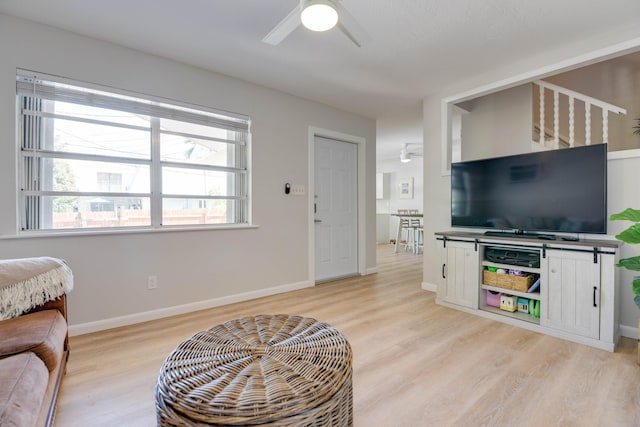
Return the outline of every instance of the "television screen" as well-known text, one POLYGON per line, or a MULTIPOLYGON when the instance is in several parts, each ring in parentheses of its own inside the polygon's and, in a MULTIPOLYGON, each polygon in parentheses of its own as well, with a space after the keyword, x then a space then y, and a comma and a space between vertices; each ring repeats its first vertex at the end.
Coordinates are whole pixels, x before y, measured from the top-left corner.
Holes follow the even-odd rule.
POLYGON ((597 144, 589 146, 561 149, 496 158, 454 163, 451 169, 451 221, 453 227, 471 227, 506 230, 517 232, 534 231, 580 233, 606 233, 607 219, 607 144, 597 144))

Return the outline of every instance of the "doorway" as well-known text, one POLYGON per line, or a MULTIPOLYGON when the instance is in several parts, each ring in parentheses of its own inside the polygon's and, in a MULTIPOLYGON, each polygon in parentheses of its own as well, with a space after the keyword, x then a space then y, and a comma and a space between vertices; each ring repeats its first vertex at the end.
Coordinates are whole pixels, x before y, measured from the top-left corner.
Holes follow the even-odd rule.
POLYGON ((315 281, 320 282, 359 274, 358 227, 358 144, 315 135, 314 140, 314 192, 313 199, 315 270, 315 281))

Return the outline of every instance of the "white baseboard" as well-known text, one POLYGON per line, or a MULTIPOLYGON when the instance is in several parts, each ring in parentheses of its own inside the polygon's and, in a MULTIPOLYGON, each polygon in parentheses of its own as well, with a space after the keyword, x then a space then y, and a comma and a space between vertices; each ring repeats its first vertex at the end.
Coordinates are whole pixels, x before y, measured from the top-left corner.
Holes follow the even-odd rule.
POLYGON ((378 273, 378 271, 377 267, 373 267, 373 268, 366 269, 364 275, 369 275, 378 273))
POLYGON ((424 291, 425 290, 433 292, 437 292, 437 285, 435 284, 430 283, 426 282, 422 282, 421 287, 424 291))
POLYGON ((628 326, 624 325, 620 325, 620 330, 621 336, 626 337, 633 339, 638 339, 638 328, 636 327, 628 326))
POLYGON ((315 286, 313 282, 305 281, 302 282, 253 291, 201 301, 158 309, 139 313, 69 326, 69 335, 74 336, 115 328, 177 315, 249 300, 296 290, 315 286))

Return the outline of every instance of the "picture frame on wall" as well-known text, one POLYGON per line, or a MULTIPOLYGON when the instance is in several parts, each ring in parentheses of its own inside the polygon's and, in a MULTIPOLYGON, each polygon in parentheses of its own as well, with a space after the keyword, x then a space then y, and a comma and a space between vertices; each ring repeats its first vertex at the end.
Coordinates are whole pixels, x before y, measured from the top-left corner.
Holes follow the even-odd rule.
POLYGON ((399 182, 399 198, 404 199, 412 199, 413 197, 413 178, 408 178, 404 179, 400 179, 399 182))

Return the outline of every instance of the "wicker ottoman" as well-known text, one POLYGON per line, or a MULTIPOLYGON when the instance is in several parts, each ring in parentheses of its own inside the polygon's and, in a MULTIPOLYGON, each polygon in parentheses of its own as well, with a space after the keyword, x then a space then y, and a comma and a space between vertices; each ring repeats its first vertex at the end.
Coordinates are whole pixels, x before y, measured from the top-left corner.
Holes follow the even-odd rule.
POLYGON ((327 324, 314 319, 287 315, 259 315, 230 321, 196 334, 179 345, 166 359, 161 369, 156 388, 156 402, 158 426, 226 426, 249 425, 276 426, 349 426, 353 425, 352 382, 352 353, 349 343, 339 331, 327 324))

